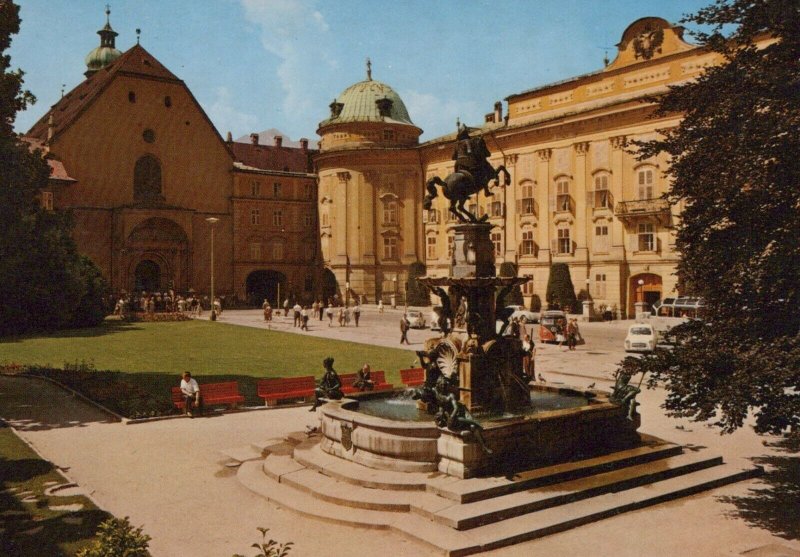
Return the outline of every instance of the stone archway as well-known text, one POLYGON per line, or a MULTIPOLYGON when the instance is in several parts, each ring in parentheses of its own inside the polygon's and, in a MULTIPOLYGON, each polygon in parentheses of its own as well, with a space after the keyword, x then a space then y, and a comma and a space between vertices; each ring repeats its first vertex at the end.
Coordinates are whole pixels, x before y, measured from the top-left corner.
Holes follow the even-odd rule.
POLYGON ((160 217, 154 217, 145 220, 134 227, 127 237, 122 250, 127 261, 126 287, 133 290, 140 289, 140 278, 144 278, 158 270, 158 289, 164 291, 172 289, 178 292, 186 292, 189 287, 189 243, 187 235, 181 227, 172 220, 160 217))
POLYGON ((143 259, 137 264, 134 272, 135 282, 135 290, 149 292, 161 291, 161 266, 151 259, 143 259))
POLYGON ((278 289, 280 285, 281 295, 284 299, 288 292, 286 289, 286 277, 284 273, 272 270, 257 270, 252 272, 247 276, 246 283, 246 293, 248 305, 261 306, 264 299, 268 299, 272 307, 280 307, 281 302, 278 299, 278 289))
POLYGON ((640 273, 630 277, 629 282, 629 286, 630 290, 628 314, 635 315, 635 303, 643 301, 650 306, 662 298, 662 278, 658 275, 651 273, 640 273), (642 284, 638 283, 641 279, 642 284))

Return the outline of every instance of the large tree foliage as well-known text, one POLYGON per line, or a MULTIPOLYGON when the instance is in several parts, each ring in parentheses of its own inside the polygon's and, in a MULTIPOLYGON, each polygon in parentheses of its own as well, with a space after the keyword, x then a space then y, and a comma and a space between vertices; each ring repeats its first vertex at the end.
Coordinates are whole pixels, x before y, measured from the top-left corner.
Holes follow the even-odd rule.
POLYGON ((577 301, 573 284, 571 278, 569 268, 566 263, 553 263, 550 268, 550 272, 546 292, 546 300, 548 305, 548 309, 560 309, 566 312, 572 312, 577 305, 577 301))
POLYGON ((408 272, 407 295, 406 305, 423 306, 428 306, 431 304, 428 290, 417 279, 426 275, 426 267, 424 263, 418 261, 409 265, 408 272))
POLYGON ((102 299, 105 283, 94 265, 87 259, 80 258, 69 235, 70 219, 64 213, 42 210, 38 197, 40 190, 48 184, 49 168, 41 152, 31 152, 12 130, 16 114, 35 100, 29 92, 22 89, 23 71, 10 69, 12 63, 6 52, 10 45, 12 35, 19 31, 19 7, 10 1, 0 1, 0 335, 24 332, 31 330, 95 324, 103 317, 102 299))
POLYGON ((706 27, 710 31, 696 34, 701 44, 724 57, 723 64, 708 69, 697 81, 673 88, 659 102, 658 115, 685 114, 679 127, 665 131, 665 138, 643 145, 643 157, 665 152, 671 156, 669 199, 684 205, 677 231, 677 247, 682 256, 677 270, 681 282, 705 298, 708 308, 704 322, 693 322, 676 328, 678 345, 675 351, 625 363, 629 369, 651 371, 651 382, 663 381, 668 391, 666 407, 670 414, 712 421, 726 432, 736 430, 753 410, 758 432, 797 432, 800 423, 800 163, 800 4, 795 0, 721 0, 686 19, 706 27))
MULTIPOLYGON (((524 305, 523 295, 519 285, 515 285, 508 293, 504 299, 504 303, 506 307, 510 305, 524 305)), ((506 262, 501 263, 499 270, 499 277, 518 277, 518 268, 515 263, 506 261, 506 262)), ((498 293, 503 287, 498 287, 498 293)))

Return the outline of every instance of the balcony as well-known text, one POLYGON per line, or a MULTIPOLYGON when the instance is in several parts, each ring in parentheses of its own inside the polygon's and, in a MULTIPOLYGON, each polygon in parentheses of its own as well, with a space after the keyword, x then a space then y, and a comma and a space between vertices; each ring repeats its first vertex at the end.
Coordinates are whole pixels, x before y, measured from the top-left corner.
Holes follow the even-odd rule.
POLYGON ((657 219, 661 225, 665 226, 669 224, 670 214, 670 206, 668 200, 658 198, 652 199, 624 201, 617 202, 614 206, 614 212, 615 216, 627 224, 642 218, 649 217, 657 219))

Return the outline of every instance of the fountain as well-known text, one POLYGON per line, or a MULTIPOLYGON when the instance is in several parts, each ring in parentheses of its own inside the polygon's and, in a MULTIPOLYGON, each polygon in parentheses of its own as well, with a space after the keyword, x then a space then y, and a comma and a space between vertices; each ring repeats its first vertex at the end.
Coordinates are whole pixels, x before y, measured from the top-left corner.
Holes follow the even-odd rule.
MULTIPOLYGON (((481 167, 481 161, 473 161, 471 173, 460 170, 457 159, 456 171, 444 181, 436 178, 428 182, 426 204, 437 195, 436 184, 441 184, 459 223, 454 225, 454 248, 448 277, 423 277, 417 280, 440 298, 442 307, 439 320, 442 336, 428 339, 418 355, 426 373, 425 385, 412 395, 415 401, 381 393, 357 395, 352 399, 325 404, 321 412, 324 451, 376 469, 414 471, 437 471, 462 478, 560 462, 565 460, 593 456, 636 446, 639 442, 637 431, 640 421, 631 395, 623 402, 600 392, 535 384, 523 373, 523 350, 520 338, 503 335, 511 313, 505 309, 504 299, 511 289, 528 281, 529 277, 496 277, 494 250, 490 237, 492 225, 463 208, 466 200, 504 170, 481 167), (452 331, 450 321, 463 300, 466 306, 466 334, 452 331), (472 178, 466 181, 456 176, 466 174, 472 178)), ((488 153, 480 138, 471 138, 463 128, 459 133, 459 144, 469 144, 468 153, 488 153)))

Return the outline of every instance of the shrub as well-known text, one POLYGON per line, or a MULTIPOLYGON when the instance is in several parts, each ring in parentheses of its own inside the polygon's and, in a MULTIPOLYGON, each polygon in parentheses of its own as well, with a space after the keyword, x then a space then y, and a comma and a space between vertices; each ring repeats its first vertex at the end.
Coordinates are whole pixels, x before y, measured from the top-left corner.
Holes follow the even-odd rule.
POLYGON ((571 279, 568 265, 564 263, 555 263, 551 265, 546 294, 546 298, 549 309, 561 309, 566 312, 570 312, 574 311, 577 304, 575 292, 571 279))
POLYGON ((431 305, 429 293, 426 287, 419 283, 417 279, 426 275, 426 265, 418 261, 409 265, 408 272, 407 305, 426 306, 431 305))
MULTIPOLYGON (((266 532, 270 529, 266 528, 260 527, 258 529, 262 535, 262 539, 260 543, 254 543, 252 546, 260 551, 252 557, 285 557, 291 550, 293 542, 288 542, 284 544, 280 544, 274 540, 266 540, 266 532)), ((232 557, 246 557, 240 554, 236 554, 232 557)))
POLYGON ((110 518, 99 525, 97 535, 98 539, 90 547, 82 549, 77 553, 75 557, 150 557, 148 547, 151 537, 142 533, 142 527, 134 528, 130 523, 128 517, 122 519, 110 518))

